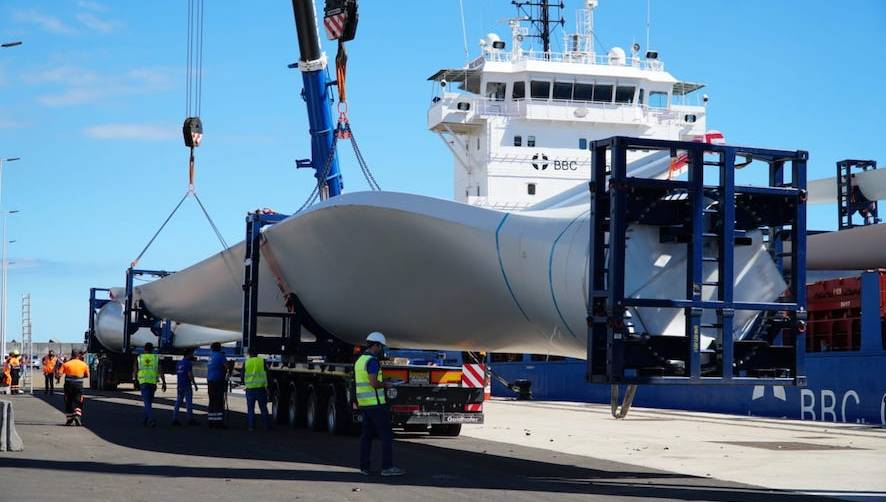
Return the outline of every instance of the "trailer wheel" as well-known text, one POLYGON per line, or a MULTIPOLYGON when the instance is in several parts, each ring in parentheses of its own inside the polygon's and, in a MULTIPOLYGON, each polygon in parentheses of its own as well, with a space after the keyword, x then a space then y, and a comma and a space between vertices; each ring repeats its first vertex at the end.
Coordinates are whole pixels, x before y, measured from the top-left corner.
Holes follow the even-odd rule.
POLYGON ((455 437, 460 435, 462 424, 442 424, 438 425, 430 425, 430 435, 437 436, 442 436, 455 437))
POLYGON ((346 434, 350 430, 352 418, 347 406, 347 402, 342 393, 337 391, 334 385, 330 385, 330 391, 327 403, 326 412, 326 422, 327 429, 331 434, 338 435, 346 434))
POLYGON ((117 387, 117 383, 108 378, 108 375, 112 373, 111 368, 111 364, 105 357, 99 360, 96 371, 97 375, 96 382, 98 390, 105 391, 114 391, 117 387))
POLYGON ((298 391, 298 388, 294 381, 288 385, 289 392, 288 396, 287 417, 288 425, 292 428, 296 428, 304 425, 305 411, 303 400, 302 393, 298 391))
POLYGON ((288 418, 287 414, 288 408, 288 396, 281 388, 281 384, 279 380, 275 380, 271 390, 271 412, 273 424, 282 425, 288 423, 288 418))
POLYGON ((306 414, 307 428, 312 431, 321 431, 326 426, 325 413, 324 414, 325 409, 322 397, 319 390, 312 386, 308 390, 308 395, 306 403, 306 414))

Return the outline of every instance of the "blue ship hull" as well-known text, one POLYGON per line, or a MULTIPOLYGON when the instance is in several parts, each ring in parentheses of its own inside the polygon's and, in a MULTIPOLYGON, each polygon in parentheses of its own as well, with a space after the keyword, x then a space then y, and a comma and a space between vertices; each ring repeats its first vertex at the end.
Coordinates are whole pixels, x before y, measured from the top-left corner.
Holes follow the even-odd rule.
MULTIPOLYGON (((886 425, 886 354, 840 353, 807 354, 806 360, 808 380, 807 387, 670 385, 640 386, 634 401, 634 406, 821 421, 886 425)), ((586 362, 578 359, 552 362, 530 362, 492 363, 492 371, 509 381, 524 378, 531 380, 533 399, 609 403, 610 389, 607 385, 585 383, 586 362)), ((492 391, 495 396, 515 396, 498 381, 493 381, 492 391)))

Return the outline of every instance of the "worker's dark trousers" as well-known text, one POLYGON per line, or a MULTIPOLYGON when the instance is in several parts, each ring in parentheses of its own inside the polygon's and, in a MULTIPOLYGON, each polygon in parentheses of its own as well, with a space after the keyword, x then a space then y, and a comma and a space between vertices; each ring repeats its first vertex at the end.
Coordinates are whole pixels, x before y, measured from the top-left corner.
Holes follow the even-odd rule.
POLYGON ((21 368, 11 368, 10 373, 11 371, 11 389, 13 393, 17 393, 19 390, 19 385, 21 373, 21 368))
POLYGON ((268 409, 268 396, 266 388, 259 388, 257 389, 246 389, 247 413, 247 421, 248 429, 250 430, 254 429, 255 405, 257 403, 261 413, 263 424, 266 429, 271 429, 271 424, 268 409))
POLYGON ((225 380, 210 380, 208 384, 209 405, 208 408, 207 421, 210 426, 218 426, 223 424, 224 418, 224 401, 226 384, 225 380))
POLYGON ((184 403, 186 407, 187 417, 189 421, 193 421, 193 395, 191 386, 188 384, 183 385, 179 384, 177 388, 177 396, 174 405, 172 419, 174 423, 177 420, 180 406, 184 403))
POLYGON ((45 394, 50 394, 54 393, 54 378, 52 374, 44 374, 44 384, 45 394))
POLYGON ((144 422, 146 423, 153 421, 153 417, 152 406, 157 386, 154 384, 140 384, 140 390, 143 401, 144 411, 144 422))
POLYGON ((387 405, 379 405, 361 409, 363 419, 362 426, 361 443, 360 466, 361 470, 370 470, 371 449, 373 438, 378 437, 381 443, 382 449, 382 469, 387 469, 393 467, 392 454, 392 447, 393 437, 392 433, 390 412, 387 405))
POLYGON ((71 382, 66 381, 63 388, 66 419, 69 422, 82 415, 83 401, 82 386, 71 382))

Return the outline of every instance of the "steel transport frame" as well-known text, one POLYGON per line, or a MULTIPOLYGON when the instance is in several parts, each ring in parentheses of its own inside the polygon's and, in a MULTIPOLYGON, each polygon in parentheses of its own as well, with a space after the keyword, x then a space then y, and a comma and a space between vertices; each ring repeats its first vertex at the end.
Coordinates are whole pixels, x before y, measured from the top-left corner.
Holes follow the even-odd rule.
MULTIPOLYGON (((593 383, 630 384, 626 401, 628 408, 637 384, 804 385, 806 301, 806 172, 807 152, 763 149, 690 142, 645 139, 618 136, 592 142, 592 180, 589 185, 591 203, 588 308, 587 379, 593 383), (625 295, 625 254, 627 225, 638 222, 660 226, 662 238, 687 244, 686 294, 684 298, 633 298, 625 295), (788 291, 776 302, 738 302, 733 299, 734 245, 754 229, 765 229, 777 268, 787 277, 788 291), (686 152, 688 181, 627 177, 627 152, 634 150, 665 150, 676 160, 679 152, 686 152), (686 323, 684 337, 638 336, 629 332, 629 307, 684 308, 686 323), (770 340, 733 341, 733 317, 736 309, 761 311, 769 317, 770 340), (736 157, 747 159, 739 168, 759 160, 769 165, 768 186, 735 186, 736 157), (643 209, 649 202, 675 192, 685 196, 685 203, 671 211, 658 211, 644 222, 643 209), (700 348, 701 332, 706 329, 719 331, 721 344, 713 353, 700 348), (648 369, 650 357, 660 360, 683 360, 683 370, 648 369), (718 281, 706 284, 703 278, 703 262, 717 262, 718 281), (718 167, 718 184, 705 185, 704 168, 718 167), (717 239, 717 257, 704 256, 704 239, 717 239), (703 357, 715 361, 720 374, 703 373, 703 357), (702 300, 703 287, 717 287, 717 300, 702 300), (716 310, 717 322, 706 325, 701 322, 705 310, 716 310), (753 205, 753 218, 747 218, 747 208, 737 212, 737 201, 753 205), (786 256, 793 265, 786 275, 783 267, 786 256), (784 239, 792 241, 791 251, 784 252, 784 239), (785 169, 790 165, 790 181, 785 183, 785 169), (717 161, 705 160, 705 154, 716 156, 717 161), (714 200, 716 209, 705 207, 714 200)), ((617 389, 613 386, 612 405, 616 416, 617 389)))

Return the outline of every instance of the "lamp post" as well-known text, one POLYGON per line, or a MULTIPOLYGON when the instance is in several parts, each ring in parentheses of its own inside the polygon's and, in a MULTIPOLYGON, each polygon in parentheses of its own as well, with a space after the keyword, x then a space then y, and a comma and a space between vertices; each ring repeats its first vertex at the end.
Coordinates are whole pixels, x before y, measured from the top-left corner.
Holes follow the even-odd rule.
POLYGON ((3 229, 2 234, 3 238, 2 247, 3 256, 2 261, 2 289, 2 305, 0 305, 0 331, 5 339, 7 320, 7 306, 8 302, 7 291, 7 282, 9 262, 8 255, 8 244, 15 243, 15 240, 7 240, 6 235, 6 216, 10 214, 17 214, 17 210, 3 212, 3 229))
POLYGON ((3 167, 5 163, 20 160, 19 157, 4 158, 0 156, 0 208, 3 212, 2 217, 2 258, 3 262, 2 271, 2 287, 0 287, 0 356, 7 354, 6 333, 6 282, 8 262, 7 250, 8 244, 6 234, 6 218, 7 214, 13 214, 19 211, 8 211, 3 210, 2 191, 3 167))

